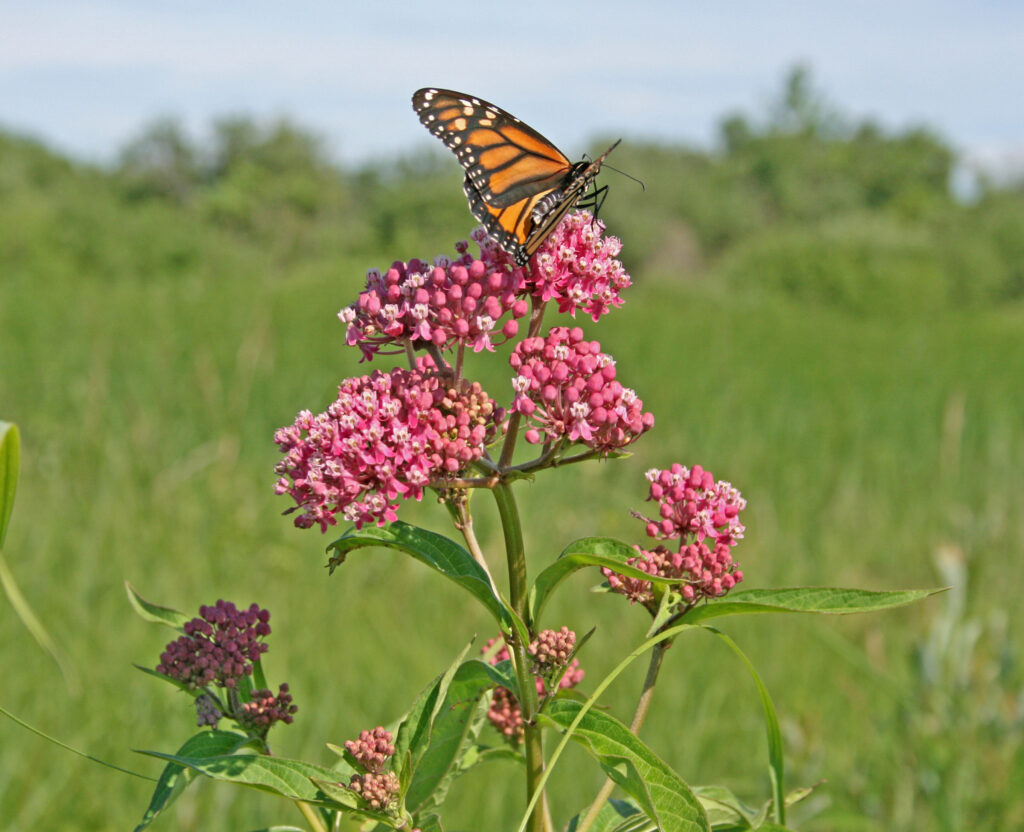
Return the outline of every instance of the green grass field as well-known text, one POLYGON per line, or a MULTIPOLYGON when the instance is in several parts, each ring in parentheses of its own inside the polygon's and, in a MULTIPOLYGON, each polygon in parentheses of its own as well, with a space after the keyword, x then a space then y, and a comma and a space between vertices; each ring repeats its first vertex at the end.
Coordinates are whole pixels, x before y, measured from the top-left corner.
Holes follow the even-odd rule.
MULTIPOLYGON (((634 386, 658 421, 628 460, 556 470, 518 488, 533 569, 543 566, 571 539, 592 533, 640 542, 642 528, 627 512, 643 500, 647 467, 699 462, 738 486, 749 500, 747 540, 736 550, 749 586, 840 585, 879 589, 944 585, 936 554, 965 566, 966 605, 958 612, 949 593, 897 612, 846 619, 752 618, 724 625, 763 673, 782 718, 791 787, 824 782, 795 817, 805 830, 1008 830, 1024 824, 1020 651, 1024 622, 1018 595, 1024 582, 1024 309, 1019 305, 915 316, 855 316, 818 306, 734 295, 713 280, 684 283, 637 274, 626 306, 587 331, 616 356, 622 382, 634 386)), ((325 740, 337 743, 397 715, 470 638, 492 636, 488 620, 455 587, 410 561, 384 551, 356 554, 331 578, 324 568, 326 536, 293 528, 273 490, 274 431, 302 408, 323 409, 339 378, 361 371, 334 313, 354 297, 369 261, 296 271, 271 268, 193 269, 174 279, 44 273, 25 262, 0 279, 0 417, 20 424, 23 441, 21 489, 5 551, 22 590, 65 651, 75 674, 69 681, 36 645, 6 603, 0 606, 0 705, 76 748, 152 777, 161 766, 129 749, 172 750, 193 731, 191 701, 131 668, 155 663, 169 632, 134 617, 121 586, 129 579, 145 597, 189 612, 220 597, 270 608, 274 630, 265 664, 272 682, 290 681, 300 713, 274 740, 277 754, 328 761, 325 740)), ((724 782, 752 803, 768 797, 764 738, 756 695, 741 666, 713 640, 693 636, 671 649, 644 738, 691 783, 724 782)), ((140 818, 153 785, 78 758, 0 718, 0 828, 14 830, 127 829, 140 818)), ((598 629, 582 658, 591 685, 643 636, 646 616, 620 598, 588 594, 598 574, 580 576, 551 606, 545 624, 598 629)), ((301 821, 294 809, 272 798, 219 784, 198 783, 155 829, 248 829, 301 821)), ((519 777, 497 764, 476 770, 455 786, 445 819, 452 830, 508 830, 520 815, 519 777)), ((570 754, 554 779, 555 818, 562 823, 591 797, 602 777, 581 755, 570 754)), ((638 666, 611 687, 611 712, 628 720, 644 669, 638 666)), ((488 555, 500 567, 502 555, 487 494, 474 497, 488 555)), ((443 531, 446 514, 430 502, 402 507, 401 518, 443 531)), ((483 375, 492 395, 508 396, 505 352, 483 375)))

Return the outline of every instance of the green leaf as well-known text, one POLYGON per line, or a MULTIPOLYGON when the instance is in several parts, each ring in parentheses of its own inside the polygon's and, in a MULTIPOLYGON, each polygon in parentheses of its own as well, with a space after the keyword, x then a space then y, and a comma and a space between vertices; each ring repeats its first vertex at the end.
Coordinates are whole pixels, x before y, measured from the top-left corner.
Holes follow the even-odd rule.
POLYGON ((137 664, 133 664, 134 667, 144 673, 152 676, 172 685, 192 697, 196 698, 205 692, 200 688, 191 688, 186 684, 165 675, 154 669, 137 664))
POLYGON ((685 619, 690 624, 730 615, 760 613, 788 613, 795 612, 829 614, 847 614, 873 612, 902 606, 946 590, 942 588, 918 590, 877 591, 837 588, 808 587, 802 588, 756 589, 730 593, 726 599, 714 601, 695 608, 687 613, 685 619))
POLYGON ((756 815, 756 811, 742 803, 731 790, 725 787, 712 785, 710 786, 693 786, 693 791, 707 812, 709 821, 713 829, 720 830, 749 830, 754 828, 752 820, 756 815))
POLYGON ((488 663, 473 659, 462 664, 456 672, 448 689, 443 705, 433 727, 428 748, 417 766, 405 799, 407 808, 415 813, 440 807, 451 784, 465 769, 462 764, 467 752, 473 744, 482 723, 483 712, 481 705, 483 695, 496 685, 494 670, 488 663))
POLYGON ((577 720, 583 708, 580 704, 567 700, 557 700, 539 718, 567 732, 572 727, 571 736, 596 758, 608 776, 635 800, 648 817, 663 829, 678 832, 706 832, 710 829, 705 812, 697 798, 682 779, 626 726, 609 715, 589 710, 577 720))
POLYGON ((3 546, 16 495, 20 460, 20 435, 16 424, 0 421, 0 550, 3 546))
MULTIPOLYGON (((153 822, 159 814, 176 800, 196 777, 196 771, 177 763, 171 762, 166 765, 156 785, 149 805, 140 822, 135 828, 135 832, 139 832, 153 822)), ((250 741, 245 735, 227 731, 204 731, 188 739, 178 751, 176 756, 198 758, 219 756, 233 752, 244 746, 250 741)))
MULTIPOLYGON (((637 551, 626 543, 611 538, 589 537, 574 541, 567 546, 554 562, 537 575, 529 594, 530 620, 535 626, 545 605, 558 585, 576 571, 588 567, 609 567, 619 574, 651 581, 652 576, 626 563, 627 559, 637 557, 637 551)), ((671 583, 653 578, 658 585, 671 583)))
POLYGON ((355 549, 367 547, 385 547, 405 552, 461 586, 485 606, 506 631, 512 625, 510 611, 494 591, 486 573, 467 550, 443 536, 396 520, 387 527, 368 526, 359 531, 351 530, 328 546, 328 551, 334 551, 329 564, 332 572, 355 549))
POLYGON ((444 832, 439 816, 436 814, 431 814, 417 819, 418 827, 422 832, 444 832))
MULTIPOLYGON (((614 799, 609 799, 601 808, 597 816, 589 828, 591 832, 623 832, 627 829, 636 832, 656 828, 651 826, 651 822, 639 807, 633 801, 614 799)), ((565 832, 576 832, 589 808, 571 818, 565 832)))
POLYGON ((472 642, 471 641, 460 653, 448 668, 429 685, 421 693, 401 722, 397 732, 394 758, 397 763, 397 773, 403 781, 410 782, 415 773, 420 760, 428 749, 435 720, 444 705, 448 690, 472 642))
POLYGON ((336 774, 329 769, 301 761, 255 754, 239 754, 199 757, 144 750, 139 753, 163 759, 191 769, 215 780, 230 782, 281 795, 293 800, 300 800, 321 805, 332 805, 332 801, 314 783, 314 779, 330 783, 337 783, 336 774))
POLYGON ((784 798, 784 758, 781 734, 775 710, 770 695, 753 665, 744 653, 732 639, 711 627, 706 627, 707 630, 713 633, 725 642, 742 661, 750 674, 757 688, 763 708, 769 749, 769 770, 772 786, 775 820, 780 824, 784 824, 786 804, 784 798))
POLYGON ((158 605, 143 599, 131 584, 126 581, 125 586, 131 605, 144 620, 164 625, 180 631, 183 627, 192 617, 171 608, 158 605))
POLYGON ((9 567, 2 551, 15 501, 20 463, 20 435, 16 424, 0 421, 0 584, 14 611, 40 647, 50 655, 57 664, 71 693, 76 695, 80 689, 77 672, 34 611, 18 585, 13 572, 9 567))

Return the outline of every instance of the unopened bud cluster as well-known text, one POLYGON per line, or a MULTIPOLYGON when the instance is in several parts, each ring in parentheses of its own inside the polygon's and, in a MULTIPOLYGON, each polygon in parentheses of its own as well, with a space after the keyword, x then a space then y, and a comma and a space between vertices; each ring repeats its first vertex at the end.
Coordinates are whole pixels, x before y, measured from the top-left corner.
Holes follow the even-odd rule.
MULTIPOLYGON (((560 675, 557 689, 569 689, 579 684, 585 676, 584 671, 580 668, 578 659, 574 658, 566 665, 576 641, 576 634, 564 626, 559 630, 545 630, 529 645, 528 652, 536 659, 532 672, 535 676, 535 682, 538 695, 544 697, 549 692, 542 676, 549 678, 560 675), (556 671, 565 668, 561 675, 556 671)), ((494 691, 488 713, 489 722, 513 745, 521 743, 524 736, 523 720, 521 706, 513 692, 502 686, 497 686, 494 691)), ((510 656, 507 646, 502 646, 489 660, 492 665, 509 660, 510 656)), ((483 654, 490 653, 497 640, 491 638, 482 649, 483 654)))
POLYGON ((576 634, 566 626, 562 626, 559 630, 547 630, 541 631, 528 647, 528 652, 534 659, 532 674, 539 676, 545 676, 564 667, 569 661, 576 643, 576 634))
POLYGON ((258 660, 268 646, 260 640, 270 633, 269 612, 254 604, 245 610, 238 610, 232 602, 218 600, 214 606, 200 606, 200 616, 184 624, 184 635, 166 645, 157 667, 157 671, 193 689, 214 685, 229 688, 235 687, 238 679, 252 674, 252 663, 258 660))
POLYGON ((282 684, 276 696, 268 689, 253 690, 249 702, 243 703, 237 718, 239 725, 263 735, 276 723, 280 721, 290 725, 293 721, 293 716, 297 709, 289 692, 289 684, 282 684))
POLYGON ((362 731, 358 739, 345 742, 345 748, 366 772, 352 775, 348 787, 365 801, 368 808, 379 811, 390 808, 400 790, 400 780, 393 772, 385 770, 388 762, 395 752, 392 734, 382 727, 377 727, 370 731, 362 731))
POLYGON ((615 361, 609 355, 602 353, 598 341, 586 341, 581 328, 556 327, 551 329, 547 337, 526 338, 517 345, 510 359, 511 366, 518 374, 512 383, 516 394, 512 408, 526 417, 531 426, 524 435, 529 443, 547 443, 566 439, 603 452, 615 451, 632 443, 654 425, 654 415, 643 411, 643 402, 632 389, 626 388, 616 379, 615 361))

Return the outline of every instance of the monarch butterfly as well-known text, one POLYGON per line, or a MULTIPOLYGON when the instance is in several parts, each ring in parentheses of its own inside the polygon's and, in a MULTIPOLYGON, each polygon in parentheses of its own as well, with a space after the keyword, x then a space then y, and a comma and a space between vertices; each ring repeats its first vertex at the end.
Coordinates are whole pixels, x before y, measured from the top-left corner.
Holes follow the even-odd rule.
MULTIPOLYGON (((573 163, 549 141, 532 128, 500 108, 481 99, 451 90, 424 87, 413 94, 412 104, 422 124, 452 150, 466 171, 463 187, 473 214, 506 252, 512 255, 517 265, 525 265, 567 212, 584 197, 598 173, 605 158, 619 144, 618 140, 596 160, 573 163)), ((598 205, 602 190, 589 195, 587 205, 598 205)))

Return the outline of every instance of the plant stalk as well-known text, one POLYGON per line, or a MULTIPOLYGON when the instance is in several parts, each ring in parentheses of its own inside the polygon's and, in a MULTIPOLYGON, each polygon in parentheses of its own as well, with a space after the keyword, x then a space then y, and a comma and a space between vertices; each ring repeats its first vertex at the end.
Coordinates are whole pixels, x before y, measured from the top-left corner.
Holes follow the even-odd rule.
MULTIPOLYGON (((527 774, 527 801, 533 800, 539 780, 543 776, 544 764, 542 736, 541 731, 534 721, 539 705, 535 680, 530 670, 531 664, 526 644, 523 644, 517 628, 512 627, 510 650, 519 688, 518 694, 524 726, 524 746, 527 774)), ((527 617, 527 594, 528 590, 525 552, 518 509, 509 484, 500 483, 492 489, 499 513, 505 540, 509 580, 509 601, 516 615, 525 622, 527 617)), ((546 801, 543 795, 541 806, 534 810, 529 819, 529 832, 546 832, 551 828, 546 801)))

